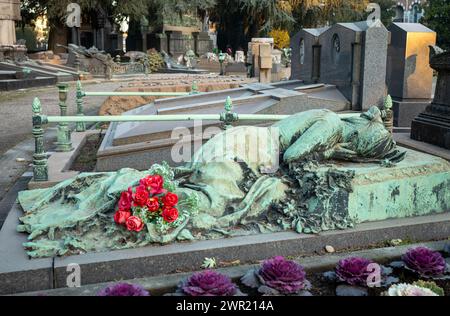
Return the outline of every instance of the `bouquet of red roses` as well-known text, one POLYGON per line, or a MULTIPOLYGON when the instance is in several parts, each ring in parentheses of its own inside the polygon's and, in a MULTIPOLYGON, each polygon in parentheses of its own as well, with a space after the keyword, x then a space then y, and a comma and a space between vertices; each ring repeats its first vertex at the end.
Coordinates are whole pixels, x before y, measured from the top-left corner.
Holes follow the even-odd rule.
POLYGON ((114 220, 118 225, 123 225, 130 231, 139 232, 143 229, 145 225, 151 223, 158 224, 162 222, 170 224, 174 224, 179 217, 179 213, 176 207, 178 202, 178 196, 174 193, 170 192, 164 188, 164 179, 161 175, 155 174, 141 179, 138 186, 133 190, 130 186, 127 191, 122 192, 118 204, 118 208, 114 216, 114 220))

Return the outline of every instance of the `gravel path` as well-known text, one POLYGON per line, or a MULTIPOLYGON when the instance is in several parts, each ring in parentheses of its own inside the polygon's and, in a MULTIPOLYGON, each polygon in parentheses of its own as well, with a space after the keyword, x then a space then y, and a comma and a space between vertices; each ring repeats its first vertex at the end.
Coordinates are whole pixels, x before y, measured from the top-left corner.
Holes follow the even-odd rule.
MULTIPOLYGON (((36 88, 18 91, 0 92, 0 201, 23 173, 31 169, 30 166, 34 149, 34 141, 32 137, 31 107, 34 96, 40 99, 43 109, 43 113, 50 115, 59 115, 58 96, 58 91, 56 87, 52 86, 50 87, 36 88)), ((114 81, 112 82, 90 82, 83 85, 86 91, 100 90, 113 91, 125 83, 123 82, 114 81)), ((93 115, 97 114, 98 110, 106 97, 91 97, 85 99, 85 113, 93 115)), ((56 130, 55 126, 48 126, 44 135, 46 150, 51 150, 56 137, 56 130)), ((69 114, 74 114, 76 111, 75 98, 75 82, 69 83, 69 91, 67 104, 69 114)), ((0 220, 6 216, 8 210, 0 210, 0 220)))
MULTIPOLYGON (((31 137, 32 124, 31 121, 31 107, 34 97, 38 97, 41 102, 44 114, 51 115, 59 115, 58 96, 58 89, 53 86, 36 89, 30 89, 19 91, 2 92, 0 96, 0 154, 4 153, 9 149, 24 140, 31 137)), ((82 85, 86 91, 113 91, 122 85, 123 82, 95 82, 82 85)), ((85 109, 85 113, 96 113, 106 97, 90 97, 85 99, 84 105, 85 109)), ((75 82, 69 83, 69 89, 67 105, 68 105, 68 113, 72 114, 76 113, 75 95, 75 82)))

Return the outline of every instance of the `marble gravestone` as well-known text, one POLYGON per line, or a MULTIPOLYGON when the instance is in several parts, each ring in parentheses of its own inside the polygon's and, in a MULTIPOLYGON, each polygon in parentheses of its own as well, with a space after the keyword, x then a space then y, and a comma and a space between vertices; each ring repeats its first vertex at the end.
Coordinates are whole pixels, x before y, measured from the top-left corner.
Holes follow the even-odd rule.
POLYGON ((291 78, 301 78, 306 83, 316 83, 319 81, 320 73, 320 51, 321 47, 319 44, 319 35, 328 29, 328 27, 321 28, 306 28, 301 30, 292 37, 290 45, 292 53, 291 62, 291 78))
POLYGON ((428 28, 419 23, 392 23, 388 28, 391 34, 391 42, 388 49, 387 70, 387 76, 388 92, 393 99, 394 126, 409 127, 413 118, 423 111, 427 105, 431 102, 433 71, 429 65, 429 45, 434 45, 436 41, 436 33, 428 28))
POLYGON ((379 20, 372 24, 366 21, 351 23, 338 23, 326 29, 304 29, 291 39, 293 79, 298 79, 307 82, 317 82, 335 85, 350 102, 353 110, 365 110, 372 105, 381 105, 386 93, 386 69, 387 49, 389 38, 389 32, 379 20))

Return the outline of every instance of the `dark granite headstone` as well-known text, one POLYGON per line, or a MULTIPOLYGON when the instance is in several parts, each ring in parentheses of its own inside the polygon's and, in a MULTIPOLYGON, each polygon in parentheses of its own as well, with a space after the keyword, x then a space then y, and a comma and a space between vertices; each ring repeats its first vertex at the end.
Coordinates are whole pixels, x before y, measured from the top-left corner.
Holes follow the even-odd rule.
POLYGON ((412 121, 411 128, 411 138, 416 140, 425 142, 449 149, 450 149, 450 51, 437 53, 434 48, 431 48, 432 52, 430 60, 430 66, 438 72, 438 76, 434 98, 431 104, 427 107, 425 111, 420 114, 412 121))
POLYGON ((203 55, 209 52, 212 52, 213 48, 213 42, 209 36, 210 35, 206 32, 199 32, 197 33, 193 33, 195 45, 195 53, 199 56, 203 55))
POLYGON ((319 42, 321 49, 320 82, 336 85, 346 98, 350 100, 354 110, 367 110, 371 105, 382 104, 386 93, 386 67, 387 49, 389 33, 380 21, 371 25, 366 21, 351 23, 339 23, 334 25, 319 36, 319 42))
POLYGON ((328 29, 328 27, 323 28, 309 29, 303 29, 294 35, 291 39, 290 45, 292 50, 291 63, 291 78, 302 80, 306 83, 315 83, 319 81, 320 71, 320 54, 319 35, 328 29))

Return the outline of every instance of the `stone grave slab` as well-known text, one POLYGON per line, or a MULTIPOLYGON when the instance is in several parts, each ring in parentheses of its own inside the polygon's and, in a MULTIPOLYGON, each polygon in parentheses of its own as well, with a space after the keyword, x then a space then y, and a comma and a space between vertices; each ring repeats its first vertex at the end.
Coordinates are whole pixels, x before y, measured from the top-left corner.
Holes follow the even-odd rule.
MULTIPOLYGON (((313 91, 300 91, 295 89, 302 85, 301 81, 294 80, 281 82, 274 84, 263 84, 257 83, 247 84, 240 88, 219 91, 177 98, 157 99, 154 103, 131 110, 123 115, 148 115, 155 114, 159 115, 172 114, 218 114, 223 112, 224 101, 228 95, 233 99, 233 112, 245 114, 291 114, 316 108, 326 108, 335 111, 342 111, 349 110, 349 103, 336 88, 330 85, 323 86, 313 91)), ((175 121, 170 122, 137 122, 111 123, 97 154, 97 171, 110 171, 119 169, 127 166, 142 170, 148 167, 148 161, 157 162, 164 160, 174 165, 179 165, 172 160, 171 151, 172 146, 179 141, 177 134, 172 138, 172 132, 175 127, 188 129, 199 137, 201 142, 207 140, 210 136, 200 137, 208 127, 221 126, 219 121, 204 121, 201 129, 194 130, 194 121, 175 121)), ((256 122, 244 121, 236 124, 257 125, 266 126, 272 122, 256 122)), ((192 151, 194 147, 188 146, 192 151)))
POLYGON ((31 289, 36 290, 48 289, 53 287, 53 258, 29 259, 24 250, 22 244, 27 241, 26 235, 17 232, 16 229, 18 222, 18 218, 24 213, 19 205, 15 202, 5 222, 4 223, 0 232, 0 294, 5 294, 28 291, 31 289))
MULTIPOLYGON (((437 251, 442 251, 446 245, 446 240, 440 240, 438 241, 424 242, 398 246, 394 247, 386 247, 367 249, 354 251, 350 250, 332 254, 326 253, 324 249, 315 254, 305 257, 297 257, 291 258, 301 264, 307 272, 312 272, 323 271, 326 269, 333 269, 337 262, 348 257, 363 257, 381 263, 385 263, 397 259, 410 248, 420 247, 425 247, 437 251)), ((166 293, 171 292, 176 288, 180 281, 190 276, 192 272, 177 273, 133 279, 122 281, 133 284, 138 284, 149 290, 152 295, 162 295, 166 293)), ((75 288, 61 288, 35 292, 29 292, 17 294, 15 296, 34 296, 38 295, 53 296, 96 296, 99 291, 112 283, 109 282, 85 285, 75 288)), ((235 266, 217 268, 216 271, 226 275, 234 281, 238 281, 248 270, 259 267, 259 264, 251 263, 249 264, 242 264, 235 266)))
POLYGON ((25 73, 23 68, 10 63, 0 62, 0 91, 7 91, 41 86, 52 85, 56 84, 57 80, 55 76, 44 74, 38 71, 33 71, 30 73, 25 73))

